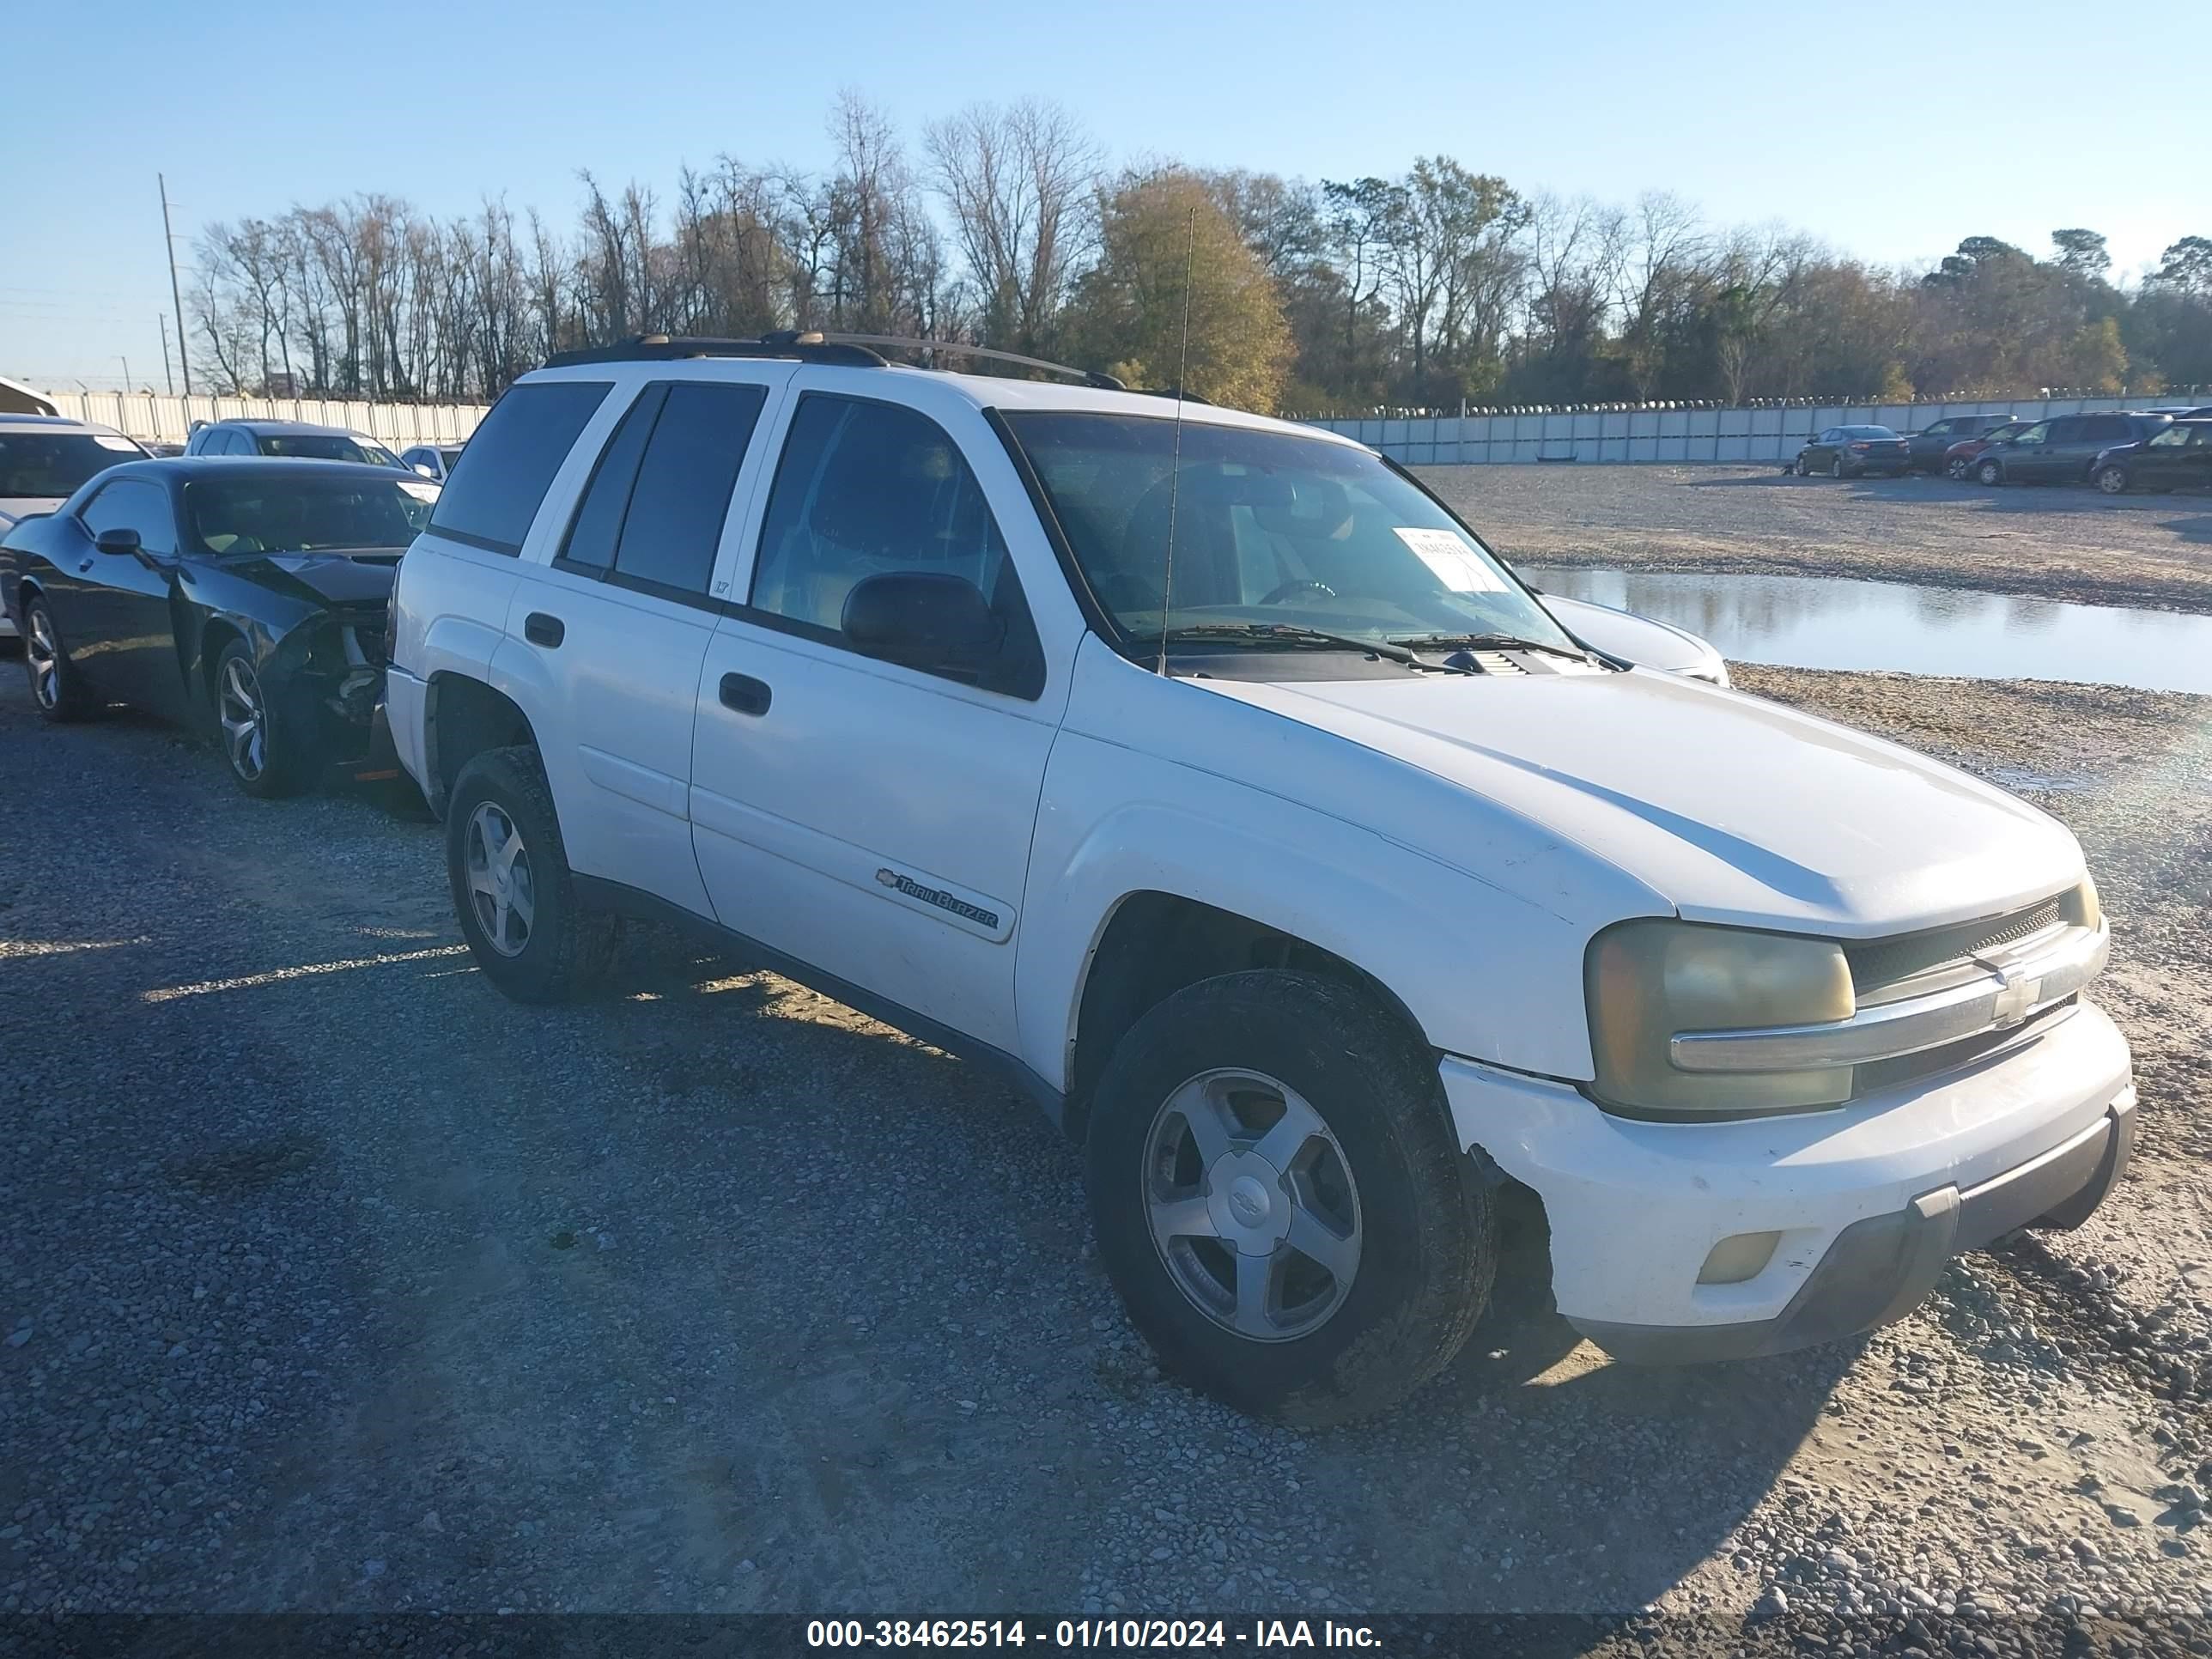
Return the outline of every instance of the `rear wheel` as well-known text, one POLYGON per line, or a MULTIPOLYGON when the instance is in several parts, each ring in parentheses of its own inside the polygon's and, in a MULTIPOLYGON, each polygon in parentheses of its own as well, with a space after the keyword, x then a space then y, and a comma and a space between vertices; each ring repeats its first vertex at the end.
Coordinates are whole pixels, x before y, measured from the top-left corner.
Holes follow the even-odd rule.
POLYGON ((2004 476, 2002 467, 1998 462, 1985 460, 1978 465, 1975 475, 1980 483, 1986 486, 1996 486, 2003 483, 2004 476))
POLYGON ((575 890, 551 796, 536 750, 520 745, 480 753, 463 766, 448 799, 446 847, 450 884, 462 933, 478 968, 503 993, 521 1003, 544 1004, 568 1000, 588 988, 604 974, 619 937, 618 921, 583 904, 575 890))
POLYGON ((2100 470, 2096 478, 2097 486, 2103 494, 2112 495, 2123 494, 2127 489, 2129 484, 2128 474, 2124 467, 2112 464, 2100 470))
POLYGON ((24 606, 23 647, 27 675, 35 705, 43 719, 58 723, 80 720, 93 711, 94 702, 70 656, 45 597, 33 594, 24 606))
POLYGON ((1251 1413, 1311 1425, 1343 1420, 1392 1406, 1443 1367, 1464 1342, 1487 1302, 1498 1250, 1490 1191, 1456 1146, 1431 1060, 1398 1024, 1352 988, 1306 975, 1258 970, 1224 975, 1178 991, 1146 1014, 1116 1048, 1097 1090, 1087 1142, 1087 1186, 1103 1259, 1134 1322, 1164 1364, 1194 1386, 1251 1413))

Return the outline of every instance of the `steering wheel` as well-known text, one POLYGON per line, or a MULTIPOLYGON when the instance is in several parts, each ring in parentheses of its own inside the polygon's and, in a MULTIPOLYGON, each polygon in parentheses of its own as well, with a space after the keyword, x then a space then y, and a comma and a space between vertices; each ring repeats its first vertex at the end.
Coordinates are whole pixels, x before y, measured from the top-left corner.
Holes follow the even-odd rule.
POLYGON ((1292 580, 1282 583, 1261 599, 1258 603, 1263 606, 1278 605, 1302 593, 1310 593, 1326 598, 1336 598, 1335 590, 1322 581, 1309 580, 1292 580))

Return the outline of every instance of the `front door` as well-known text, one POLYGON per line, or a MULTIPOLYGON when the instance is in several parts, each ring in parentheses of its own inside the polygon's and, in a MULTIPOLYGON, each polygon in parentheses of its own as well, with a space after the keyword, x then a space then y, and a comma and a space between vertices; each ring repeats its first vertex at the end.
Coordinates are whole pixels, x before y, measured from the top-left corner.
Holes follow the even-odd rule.
POLYGON ((179 554, 177 521, 167 489, 150 478, 121 477, 108 482, 87 502, 80 515, 88 538, 69 590, 58 597, 55 608, 73 663, 102 696, 173 719, 185 713, 185 690, 171 608, 172 585, 179 554), (138 533, 142 547, 137 554, 100 554, 91 544, 110 529, 130 529, 138 533))
MULTIPOLYGON (((951 434, 917 409, 810 391, 795 398, 763 519, 746 602, 724 618, 706 653, 693 763, 691 807, 700 869, 722 923, 906 1010, 1010 1051, 1014 1048, 1014 958, 1032 831, 1058 714, 1021 585, 1000 529, 1000 520, 1032 511, 1003 463, 994 471, 1006 494, 991 496, 951 434), (842 629, 845 596, 868 575, 916 569, 960 577, 979 587, 1005 628, 1000 666, 969 684, 861 654, 842 629)), ((979 453, 989 429, 969 411, 979 453)))
POLYGON ((702 660, 720 612, 710 589, 733 501, 744 501, 751 488, 748 453, 778 369, 732 364, 720 380, 647 382, 610 434, 549 570, 516 588, 497 664, 544 687, 555 708, 550 727, 565 739, 547 758, 570 865, 580 872, 619 880, 703 916, 712 914, 692 848, 688 796, 695 710, 702 660))

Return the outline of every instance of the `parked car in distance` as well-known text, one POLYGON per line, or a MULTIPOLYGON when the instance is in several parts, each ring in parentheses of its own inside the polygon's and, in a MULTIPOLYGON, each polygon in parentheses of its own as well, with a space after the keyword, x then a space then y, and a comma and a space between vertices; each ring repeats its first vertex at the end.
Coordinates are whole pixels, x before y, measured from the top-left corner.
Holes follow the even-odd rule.
POLYGON ((2145 412, 2151 414, 2166 416, 2176 420, 2212 418, 2212 404, 2201 405, 2159 406, 2145 412))
POLYGON ((1932 472, 1945 471, 1948 453, 1956 444, 1982 436, 2014 422, 2014 416, 2002 413, 1967 415, 1942 418, 1908 435, 1910 463, 1914 470, 1932 472))
POLYGON ((125 702, 212 737, 240 788, 257 796, 283 795, 310 781, 319 769, 367 757, 381 685, 386 602, 402 552, 427 519, 439 490, 426 481, 352 463, 183 459, 127 463, 83 483, 56 513, 21 523, 0 541, 0 604, 26 635, 26 666, 36 708, 48 721, 74 720, 109 702, 125 702))
MULTIPOLYGON (((52 512, 86 480, 111 467, 146 455, 141 445, 112 428, 56 416, 0 413, 0 536, 23 520, 52 512)), ((13 621, 0 614, 0 640, 15 637, 13 621)))
POLYGON ((1988 487, 2008 483, 2084 483, 2089 482, 2091 466, 2101 452, 2114 446, 2142 441, 2170 423, 2170 416, 2132 412, 2058 416, 2032 423, 2019 433, 1989 443, 1972 461, 1972 476, 1988 487))
POLYGON ((2026 431, 2034 422, 2014 418, 1978 436, 1954 443, 1946 450, 1943 470, 1948 477, 1966 482, 1972 477, 1974 460, 1990 446, 2026 431))
POLYGON ((1909 443, 1887 427, 1875 425, 1849 425, 1828 428, 1809 437, 1796 456, 1791 470, 1799 477, 1821 471, 1838 478, 1858 477, 1872 472, 1899 477, 1911 466, 1909 443))
POLYGON ((462 445, 433 445, 412 446, 400 453, 401 464, 422 476, 442 483, 449 475, 452 466, 462 452, 462 445))
POLYGON ((2212 419, 2179 419, 2142 442, 2118 446, 2101 453, 2092 465, 2092 479, 2103 494, 2116 495, 2135 489, 2161 490, 2212 488, 2212 419))
POLYGON ((623 917, 678 922, 1010 1079, 1079 1145, 1101 1262, 1164 1366, 1246 1410, 1314 1425, 1384 1407, 1438 1372, 1474 1329, 1500 1267, 1496 1199, 1513 1182, 1542 1206, 1558 1311, 1618 1358, 1668 1362, 1775 1353, 1899 1317, 1927 1294, 1947 1258, 2025 1226, 2077 1224, 2121 1177, 2136 1103, 2126 1042, 2087 996, 2110 939, 2074 836, 2028 804, 1934 760, 1774 702, 1594 657, 1437 497, 1351 439, 1268 418, 1114 389, 906 369, 838 337, 647 341, 564 355, 518 381, 489 413, 399 571, 386 701, 396 751, 444 822, 448 890, 482 981, 525 1004, 568 999, 605 969, 623 917))
POLYGON ((191 433, 184 453, 190 456, 258 456, 264 458, 308 459, 364 464, 400 469, 400 459, 372 437, 347 428, 283 421, 234 420, 204 423, 191 433))

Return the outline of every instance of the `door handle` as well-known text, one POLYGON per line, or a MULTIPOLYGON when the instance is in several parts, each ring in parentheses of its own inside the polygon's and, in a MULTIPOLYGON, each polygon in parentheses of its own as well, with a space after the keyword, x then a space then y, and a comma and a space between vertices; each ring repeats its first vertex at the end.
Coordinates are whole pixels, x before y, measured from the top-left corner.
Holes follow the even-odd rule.
POLYGON ((561 619, 544 612, 531 612, 526 618, 524 632, 526 639, 531 643, 549 648, 558 647, 565 638, 565 628, 561 619))
POLYGON ((88 573, 93 568, 95 560, 88 558, 82 561, 78 567, 80 574, 88 573))
POLYGON ((719 696, 722 705, 739 713, 753 716, 764 715, 771 704, 771 688, 764 682, 751 677, 732 672, 723 675, 720 680, 719 696))

